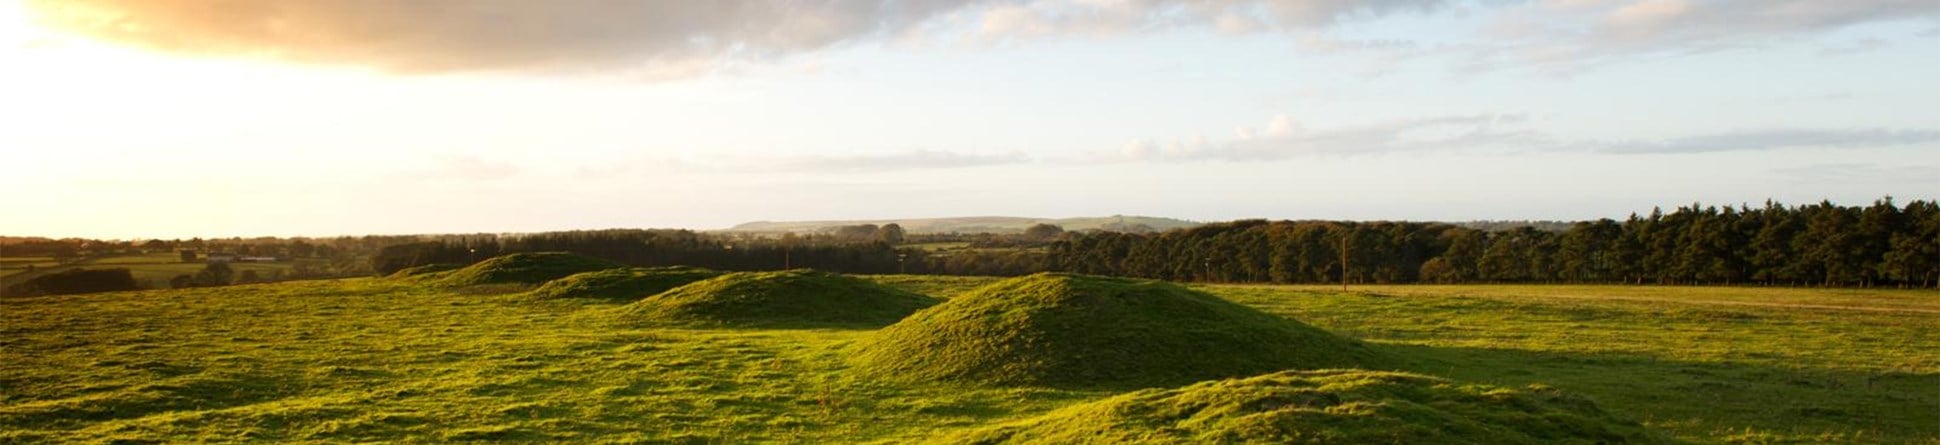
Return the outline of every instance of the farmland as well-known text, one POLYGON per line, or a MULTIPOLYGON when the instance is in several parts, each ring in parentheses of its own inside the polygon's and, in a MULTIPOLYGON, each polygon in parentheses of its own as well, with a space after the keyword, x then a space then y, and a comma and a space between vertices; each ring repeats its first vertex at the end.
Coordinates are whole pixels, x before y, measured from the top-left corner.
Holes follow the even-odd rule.
MULTIPOLYGON (((857 373, 848 349, 875 332, 865 327, 766 328, 617 325, 610 318, 626 301, 535 300, 516 287, 442 287, 421 280, 364 278, 0 300, 6 319, 0 324, 0 442, 97 442, 154 440, 369 441, 442 442, 472 440, 673 443, 913 441, 1027 419, 1120 394, 1110 389, 976 386, 872 379, 857 373)), ((1357 286, 1346 292, 1323 286, 1193 285, 1215 296, 1369 343, 1399 370, 1463 382, 1517 388, 1539 384, 1579 394, 1662 435, 1693 443, 1940 443, 1940 296, 1931 291, 1591 286, 1357 286)), ((891 287, 945 299, 997 279, 887 275, 863 277, 891 287)))
MULTIPOLYGON (((151 288, 167 288, 171 278, 181 275, 191 275, 203 269, 206 265, 203 261, 182 262, 177 254, 172 252, 94 257, 67 263, 57 263, 50 258, 14 257, 0 259, 0 286, 22 282, 32 277, 77 268, 95 269, 118 268, 127 268, 138 283, 151 288), (32 272, 26 270, 28 263, 36 266, 32 272)), ((313 259, 297 259, 292 261, 270 262, 237 262, 230 265, 236 273, 252 271, 263 277, 281 276, 290 273, 298 263, 325 264, 327 260, 313 259)))

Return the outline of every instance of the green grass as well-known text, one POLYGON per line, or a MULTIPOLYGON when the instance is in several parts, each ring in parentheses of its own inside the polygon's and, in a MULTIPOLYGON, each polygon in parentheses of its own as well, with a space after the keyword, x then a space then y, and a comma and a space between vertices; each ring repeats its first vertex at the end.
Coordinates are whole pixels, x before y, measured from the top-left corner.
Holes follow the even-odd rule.
POLYGON ((889 385, 849 378, 839 348, 864 331, 837 329, 744 330, 619 329, 575 315, 585 305, 536 303, 517 294, 471 295, 389 280, 362 279, 6 300, 0 389, 0 442, 104 442, 119 439, 444 442, 470 440, 715 443, 913 439, 933 430, 976 426, 989 419, 1032 415, 1100 394, 1024 389, 968 389, 920 385, 889 385))
POLYGON ((1177 389, 1149 389, 1062 409, 1038 418, 981 429, 932 441, 936 443, 1020 444, 1125 443, 1195 444, 1200 443, 1421 444, 1564 444, 1669 443, 1661 433, 1652 433, 1636 422, 1610 415, 1588 399, 1542 385, 1516 389, 1467 384, 1416 374, 1358 370, 1285 371, 1254 377, 1204 382, 1177 389))
POLYGON ((1202 380, 1245 376, 1287 369, 1386 366, 1390 361, 1355 341, 1169 283, 1067 274, 1039 274, 992 283, 915 314, 858 343, 854 356, 868 373, 885 379, 962 382, 978 385, 1134 388, 1179 385, 1202 380))
MULTIPOLYGON (((36 272, 36 275, 74 268, 98 269, 121 268, 129 269, 136 281, 144 287, 159 288, 166 288, 172 278, 181 275, 192 275, 207 267, 201 263, 168 263, 166 264, 134 264, 90 265, 42 269, 43 272, 36 272)), ((238 276, 246 270, 255 270, 262 278, 267 279, 277 272, 289 273, 293 265, 286 263, 232 263, 231 268, 238 276)))
POLYGON ((1336 287, 1202 286, 1221 296, 1377 343, 1413 360, 1412 370, 1465 381, 1510 386, 1543 383, 1592 395, 1613 411, 1632 414, 1686 438, 1743 443, 1940 443, 1940 316, 1923 311, 1940 303, 1940 293, 1916 290, 1792 289, 1701 287, 1556 286, 1356 286, 1353 293, 1341 294, 1336 287))
POLYGON ((23 282, 35 276, 43 275, 40 271, 61 266, 60 262, 50 257, 0 257, 0 287, 8 286, 16 283, 23 282), (31 268, 33 272, 29 272, 31 268))
POLYGON ((684 285, 632 303, 616 311, 615 319, 630 323, 697 324, 730 327, 766 326, 879 327, 893 323, 920 309, 937 304, 933 298, 861 279, 806 269, 784 271, 731 273, 684 285))
POLYGON ((30 265, 37 267, 44 267, 58 264, 57 259, 50 257, 0 257, 0 269, 8 270, 17 269, 24 269, 30 265))
POLYGON ((459 264, 443 263, 434 263, 404 268, 385 276, 391 279, 432 280, 443 277, 445 273, 459 269, 465 266, 459 264))
POLYGON ((678 266, 664 267, 610 269, 576 274, 548 282, 531 292, 532 297, 542 299, 593 299, 624 303, 634 301, 698 281, 720 276, 720 272, 702 268, 678 266))
MULTIPOLYGON (((846 352, 870 330, 626 327, 587 315, 616 309, 619 304, 534 300, 525 296, 380 278, 0 300, 0 443, 138 443, 143 441, 386 442, 443 443, 476 440, 600 443, 910 442, 1047 419, 1045 415, 1123 396, 1114 391, 983 387, 860 378, 846 352)), ((1315 287, 1193 286, 1228 299, 1371 342, 1379 350, 1403 358, 1402 369, 1462 384, 1483 384, 1518 389, 1537 383, 1592 400, 1603 410, 1694 443, 1940 443, 1940 316, 1903 310, 1940 304, 1932 291, 1500 286, 1358 288, 1352 295, 1315 287), (1741 305, 1762 298, 1780 302, 1834 301, 1868 310, 1741 305), (1621 298, 1656 293, 1665 301, 1621 298)), ((864 277, 903 289, 953 294, 994 278, 864 277)))
POLYGON ((962 293, 1001 280, 995 277, 933 276, 907 275, 858 275, 857 278, 933 297, 947 299, 962 293))
POLYGON ((504 285, 509 284, 537 285, 579 273, 621 268, 625 266, 605 260, 562 252, 540 252, 536 253, 517 253, 496 257, 438 275, 435 280, 441 285, 452 286, 504 285))
MULTIPOLYGON (((1487 298, 1497 300, 1545 300, 1556 302, 1572 299, 1620 302, 1697 304, 1711 306, 1802 306, 1808 308, 1877 311, 1907 311, 1940 313, 1940 295, 1930 290, 1862 289, 1833 288, 1829 289, 1747 287, 1612 286, 1596 285, 1399 285, 1370 286, 1355 285, 1350 288, 1354 293, 1418 297, 1487 298)), ((1336 292, 1336 286, 1266 286, 1267 288, 1319 292, 1336 292)))
POLYGON ((929 252, 934 252, 969 248, 970 242, 932 242, 930 243, 923 243, 907 244, 898 246, 904 248, 911 248, 923 250, 929 252))
MULTIPOLYGON (((94 265, 138 264, 181 263, 180 254, 171 252, 161 252, 159 253, 149 253, 134 255, 127 255, 101 258, 90 261, 94 265)), ((200 255, 196 264, 202 263, 200 255)))
MULTIPOLYGON (((206 267, 205 262, 182 263, 177 253, 151 253, 145 254, 83 259, 79 262, 62 265, 36 263, 37 267, 33 273, 26 273, 24 263, 16 268, 10 264, 0 277, 0 285, 12 285, 38 276, 76 268, 97 269, 124 268, 129 270, 139 284, 148 288, 167 288, 171 279, 179 275, 192 275, 206 267)), ((293 261, 260 263, 254 262, 230 262, 232 270, 239 275, 246 270, 253 270, 264 279, 269 279, 272 275, 280 273, 287 274, 299 263, 308 263, 318 265, 328 264, 328 260, 314 259, 298 259, 293 261)), ((17 258, 5 258, 12 261, 17 258)))

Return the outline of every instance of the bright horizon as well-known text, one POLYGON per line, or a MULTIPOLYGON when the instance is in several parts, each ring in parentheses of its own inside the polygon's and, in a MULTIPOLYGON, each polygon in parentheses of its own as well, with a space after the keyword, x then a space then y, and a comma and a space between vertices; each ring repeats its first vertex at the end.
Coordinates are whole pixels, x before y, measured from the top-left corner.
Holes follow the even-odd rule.
POLYGON ((505 232, 641 227, 716 229, 751 221, 898 219, 990 215, 1054 218, 1124 214, 1215 221, 1245 218, 1450 221, 1618 219, 1656 207, 1820 202, 1860 206, 1889 195, 1901 202, 1940 198, 1940 87, 1940 2, 1910 0, 1391 2, 950 1, 812 4, 788 2, 196 2, 169 7, 133 0, 0 0, 0 182, 8 207, 0 235, 120 239, 505 232))

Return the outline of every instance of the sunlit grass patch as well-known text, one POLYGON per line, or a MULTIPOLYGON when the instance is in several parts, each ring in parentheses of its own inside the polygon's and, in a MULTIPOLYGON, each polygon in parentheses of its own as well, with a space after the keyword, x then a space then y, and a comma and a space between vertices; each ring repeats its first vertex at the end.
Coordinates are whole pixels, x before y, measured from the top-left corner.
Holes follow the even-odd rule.
POLYGON ((615 318, 623 322, 686 324, 705 324, 723 326, 838 326, 875 327, 893 323, 920 309, 936 304, 936 300, 926 296, 851 277, 804 269, 786 271, 733 273, 690 283, 628 305, 616 312, 615 318))
POLYGON ((1388 361, 1364 345, 1306 325, 1168 283, 1066 274, 1040 274, 1001 281, 960 295, 884 329, 856 345, 856 360, 878 378, 994 385, 1130 388, 1184 384, 1199 380, 1243 376, 1280 370, 1388 365, 1388 361))

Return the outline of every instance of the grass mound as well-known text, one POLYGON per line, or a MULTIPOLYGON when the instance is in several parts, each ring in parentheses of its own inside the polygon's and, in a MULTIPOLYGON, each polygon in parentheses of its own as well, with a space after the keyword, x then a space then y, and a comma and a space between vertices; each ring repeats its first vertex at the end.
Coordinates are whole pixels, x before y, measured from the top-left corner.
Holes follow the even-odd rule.
POLYGON ((446 263, 436 263, 411 267, 399 270, 387 276, 389 278, 395 279, 416 278, 420 279, 434 277, 441 273, 456 270, 464 266, 461 265, 446 263))
POLYGON ((444 285, 461 286, 495 284, 538 284, 576 274, 586 272, 620 268, 625 266, 609 261, 562 252, 543 252, 539 253, 517 253, 495 257, 449 273, 439 281, 444 285))
POLYGON ((858 344, 857 364, 865 371, 886 378, 998 385, 1123 388, 1178 385, 1202 380, 1258 374, 1280 370, 1370 366, 1382 362, 1376 353, 1359 342, 1169 283, 1065 274, 1039 274, 996 282, 964 293, 886 328, 858 344))
POLYGON ((580 273, 548 282, 530 293, 533 297, 543 299, 587 299, 629 301, 653 295, 694 282, 720 276, 720 272, 702 268, 679 266, 668 267, 612 269, 580 273))
POLYGON ((856 278, 804 269, 786 271, 731 273, 679 287, 629 305, 622 310, 625 319, 680 323, 782 325, 887 325, 935 303, 935 299, 856 278))
POLYGON ((1247 378, 1204 382, 1177 389, 1149 389, 1064 408, 1031 420, 974 430, 938 439, 938 443, 1017 444, 1036 443, 1289 443, 1344 444, 1400 443, 1439 444, 1664 443, 1635 422, 1619 419, 1601 410, 1592 400, 1539 385, 1516 389, 1464 384, 1417 374, 1354 370, 1287 371, 1247 378))

